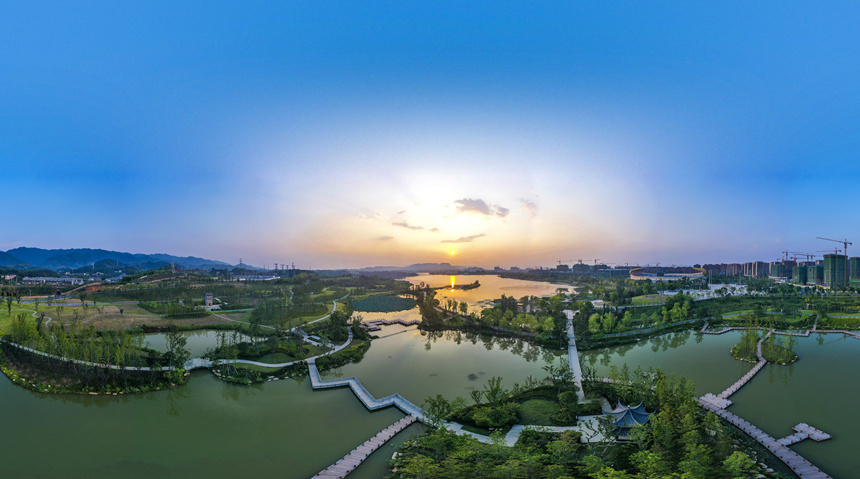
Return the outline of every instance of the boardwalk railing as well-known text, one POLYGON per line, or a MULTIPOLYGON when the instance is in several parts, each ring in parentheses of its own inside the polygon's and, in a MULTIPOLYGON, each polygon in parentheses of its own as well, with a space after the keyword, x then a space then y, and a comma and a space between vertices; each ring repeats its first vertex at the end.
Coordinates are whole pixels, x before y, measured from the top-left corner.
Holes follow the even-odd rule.
POLYGON ((350 387, 355 394, 368 410, 375 410, 391 406, 395 406, 405 413, 414 416, 420 421, 425 423, 429 421, 427 414, 420 408, 404 398, 399 394, 390 395, 380 399, 375 399, 355 377, 344 378, 331 380, 322 380, 314 359, 307 360, 309 368, 309 375, 313 389, 321 389, 337 387, 350 387))
POLYGON ((793 470, 801 479, 830 479, 830 476, 823 472, 809 461, 746 420, 708 402, 700 399, 699 402, 702 407, 734 425, 761 444, 793 470))
POLYGON ((343 458, 311 478, 314 479, 342 479, 363 463, 366 458, 391 439, 406 428, 417 421, 416 417, 408 415, 386 428, 364 443, 354 449, 343 458))

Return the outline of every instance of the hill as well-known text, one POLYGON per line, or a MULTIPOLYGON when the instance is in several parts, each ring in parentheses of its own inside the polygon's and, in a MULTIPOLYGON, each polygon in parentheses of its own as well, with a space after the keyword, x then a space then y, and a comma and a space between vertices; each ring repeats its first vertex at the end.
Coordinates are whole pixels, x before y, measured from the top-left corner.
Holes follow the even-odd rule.
POLYGON ((4 252, 0 252, 0 266, 24 264, 56 271, 63 270, 74 270, 89 267, 105 260, 110 260, 116 263, 107 262, 99 264, 101 268, 107 267, 120 268, 125 265, 132 266, 136 269, 154 269, 173 263, 179 267, 208 269, 213 268, 233 268, 230 264, 220 261, 189 256, 185 258, 161 253, 157 254, 144 254, 121 252, 98 249, 83 248, 67 249, 46 249, 26 247, 20 247, 4 252))

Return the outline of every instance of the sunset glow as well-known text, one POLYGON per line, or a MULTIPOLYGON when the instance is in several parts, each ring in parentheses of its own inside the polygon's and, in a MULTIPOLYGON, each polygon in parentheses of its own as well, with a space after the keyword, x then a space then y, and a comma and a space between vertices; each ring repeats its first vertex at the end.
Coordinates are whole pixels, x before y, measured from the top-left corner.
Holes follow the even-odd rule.
POLYGON ((82 247, 201 256, 257 265, 292 262, 306 269, 449 261, 484 267, 554 265, 559 258, 599 258, 608 262, 693 264, 732 256, 737 261, 777 257, 782 250, 816 251, 815 236, 860 238, 860 224, 849 223, 860 170, 860 147, 851 128, 860 94, 856 86, 856 11, 830 12, 802 2, 777 12, 765 5, 688 4, 681 8, 632 3, 618 10, 597 5, 537 8, 525 2, 501 13, 494 6, 454 2, 417 7, 407 2, 361 7, 346 3, 318 9, 289 2, 258 9, 208 7, 205 21, 198 20, 201 4, 136 5, 120 16, 114 3, 98 3, 88 10, 16 7, 3 12, 6 25, 20 25, 23 37, 9 32, 4 38, 2 148, 10 165, 3 182, 9 197, 28 197, 26 207, 10 211, 0 250, 24 246, 51 248, 82 247), (98 214, 58 216, 43 229, 36 214, 69 200, 101 206, 98 214), (794 200, 790 192, 820 189, 828 190, 828 208, 794 200), (104 198, 143 198, 147 201, 108 201, 104 198))

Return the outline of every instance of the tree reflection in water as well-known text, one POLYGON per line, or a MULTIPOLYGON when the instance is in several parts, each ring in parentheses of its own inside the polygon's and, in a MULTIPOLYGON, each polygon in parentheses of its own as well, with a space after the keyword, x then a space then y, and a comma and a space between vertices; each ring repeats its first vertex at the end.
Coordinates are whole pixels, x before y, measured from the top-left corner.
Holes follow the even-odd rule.
POLYGON ((183 410, 181 402, 189 398, 191 389, 186 385, 179 386, 169 389, 167 393, 167 413, 171 416, 179 416, 183 410))

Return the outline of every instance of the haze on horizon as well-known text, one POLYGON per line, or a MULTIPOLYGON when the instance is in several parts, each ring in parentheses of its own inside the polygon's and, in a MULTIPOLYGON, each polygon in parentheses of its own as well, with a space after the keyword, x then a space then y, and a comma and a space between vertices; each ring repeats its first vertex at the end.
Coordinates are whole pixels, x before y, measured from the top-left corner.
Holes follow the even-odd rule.
POLYGON ((744 2, 704 5, 622 2, 569 6, 516 1, 486 5, 299 1, 216 7, 206 2, 121 4, 97 1, 83 6, 35 2, 2 5, 0 33, 0 132, 6 225, 0 234, 0 251, 22 246, 49 248, 91 247, 143 253, 163 252, 259 265, 290 261, 305 269, 440 262, 477 266, 552 265, 557 260, 601 258, 605 262, 676 263, 775 260, 782 250, 815 251, 832 247, 815 236, 860 240, 860 227, 852 215, 860 171, 860 81, 858 4, 788 2, 750 5, 744 2))

